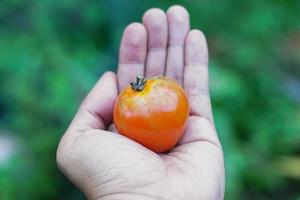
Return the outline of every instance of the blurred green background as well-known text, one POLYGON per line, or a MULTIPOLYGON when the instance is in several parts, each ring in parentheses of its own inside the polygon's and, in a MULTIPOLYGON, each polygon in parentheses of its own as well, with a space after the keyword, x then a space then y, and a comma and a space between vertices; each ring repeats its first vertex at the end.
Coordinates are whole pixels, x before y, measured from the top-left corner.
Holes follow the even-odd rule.
POLYGON ((262 0, 242 1, 229 0, 225 1, 210 0, 192 1, 103 0, 95 1, 73 0, 0 0, 0 200, 19 199, 68 199, 77 200, 85 198, 56 168, 55 155, 58 142, 80 103, 89 90, 104 71, 116 69, 119 43, 122 31, 128 23, 140 20, 144 11, 151 7, 158 7, 166 10, 170 5, 179 4, 186 6, 191 16, 191 26, 202 30, 207 36, 210 54, 211 91, 216 124, 224 148, 226 169, 226 199, 277 199, 300 200, 300 194, 300 11, 300 1, 286 0, 260 1, 262 0))

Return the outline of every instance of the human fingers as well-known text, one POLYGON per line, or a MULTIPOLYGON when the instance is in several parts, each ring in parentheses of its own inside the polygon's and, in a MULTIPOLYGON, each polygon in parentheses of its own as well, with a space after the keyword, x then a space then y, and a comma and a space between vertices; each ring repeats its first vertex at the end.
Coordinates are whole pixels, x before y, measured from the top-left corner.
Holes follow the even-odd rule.
POLYGON ((212 122, 213 122, 213 118, 210 100, 209 89, 208 61, 208 52, 206 40, 204 35, 201 31, 197 30, 193 30, 188 33, 185 43, 185 57, 184 80, 184 88, 187 94, 189 99, 191 112, 190 112, 192 116, 200 116, 205 118, 212 122))
POLYGON ((124 31, 121 42, 120 46, 119 55, 119 61, 117 73, 119 91, 126 87, 132 80, 135 80, 136 75, 144 75, 144 67, 146 58, 147 48, 147 33, 146 29, 143 24, 137 23, 133 23, 128 25, 124 31))
POLYGON ((81 104, 79 109, 72 122, 69 127, 70 132, 75 132, 72 130, 79 130, 81 131, 89 129, 105 129, 107 125, 111 122, 114 103, 118 95, 117 90, 116 77, 115 73, 111 72, 105 72, 102 76, 81 104))
POLYGON ((185 8, 177 5, 178 6, 173 6, 169 8, 167 12, 168 28, 169 35, 168 36, 168 50, 167 55, 166 72, 166 76, 175 79, 182 86, 183 78, 184 56, 184 42, 187 34, 190 28, 189 15, 185 8))
POLYGON ((143 23, 147 30, 148 34, 148 51, 147 56, 146 67, 145 72, 147 77, 151 77, 159 75, 163 75, 165 71, 165 66, 166 52, 168 33, 167 18, 165 12, 157 8, 153 8, 144 13, 143 19, 143 23))

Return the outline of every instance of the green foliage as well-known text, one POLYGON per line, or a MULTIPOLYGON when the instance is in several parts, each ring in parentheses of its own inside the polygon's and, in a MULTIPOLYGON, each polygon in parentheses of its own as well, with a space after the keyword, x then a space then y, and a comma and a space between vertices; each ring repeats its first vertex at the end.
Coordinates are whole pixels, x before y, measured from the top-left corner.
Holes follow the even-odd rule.
MULTIPOLYGON (((167 0, 156 2, 134 0, 130 1, 107 0, 99 1, 72 0, 68 1, 48 0, 39 1, 29 0, 2 0, 0 10, 0 140, 3 136, 11 138, 15 146, 15 150, 3 165, 0 161, 0 199, 85 199, 58 170, 55 163, 55 155, 58 142, 82 99, 104 71, 116 69, 118 46, 122 30, 128 23, 140 20, 143 12, 151 7, 167 8, 175 2, 167 0)), ((259 1, 233 1, 202 0, 204 1, 175 1, 186 6, 190 13, 192 28, 201 29, 207 36, 210 52, 211 91, 216 124, 224 148, 226 168, 226 199, 299 199, 300 177, 293 163, 299 163, 287 158, 291 155, 294 159, 300 156, 300 70, 300 3, 292 0, 259 1)))

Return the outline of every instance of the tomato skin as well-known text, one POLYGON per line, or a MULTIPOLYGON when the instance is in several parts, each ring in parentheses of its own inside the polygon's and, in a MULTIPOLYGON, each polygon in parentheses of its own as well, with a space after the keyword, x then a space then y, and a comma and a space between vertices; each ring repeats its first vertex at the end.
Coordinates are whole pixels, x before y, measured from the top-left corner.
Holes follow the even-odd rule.
POLYGON ((182 87, 175 82, 164 77, 156 77, 147 81, 142 91, 136 91, 130 86, 124 89, 118 97, 115 105, 113 114, 114 122, 119 133, 141 144, 157 153, 165 152, 173 148, 183 135, 189 114, 189 105, 187 97, 182 87))

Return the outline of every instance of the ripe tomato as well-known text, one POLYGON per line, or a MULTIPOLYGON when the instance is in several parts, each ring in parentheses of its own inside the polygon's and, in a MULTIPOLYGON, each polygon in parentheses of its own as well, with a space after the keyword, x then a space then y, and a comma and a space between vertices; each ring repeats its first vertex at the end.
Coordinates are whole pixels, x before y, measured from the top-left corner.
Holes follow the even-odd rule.
POLYGON ((117 99, 114 109, 113 118, 114 116, 114 122, 119 133, 132 139, 152 150, 158 153, 164 152, 169 150, 176 145, 176 144, 183 135, 189 114, 189 105, 187 97, 182 87, 175 82, 167 78, 160 76, 147 80, 137 75, 137 80, 129 86, 123 90, 117 99))

